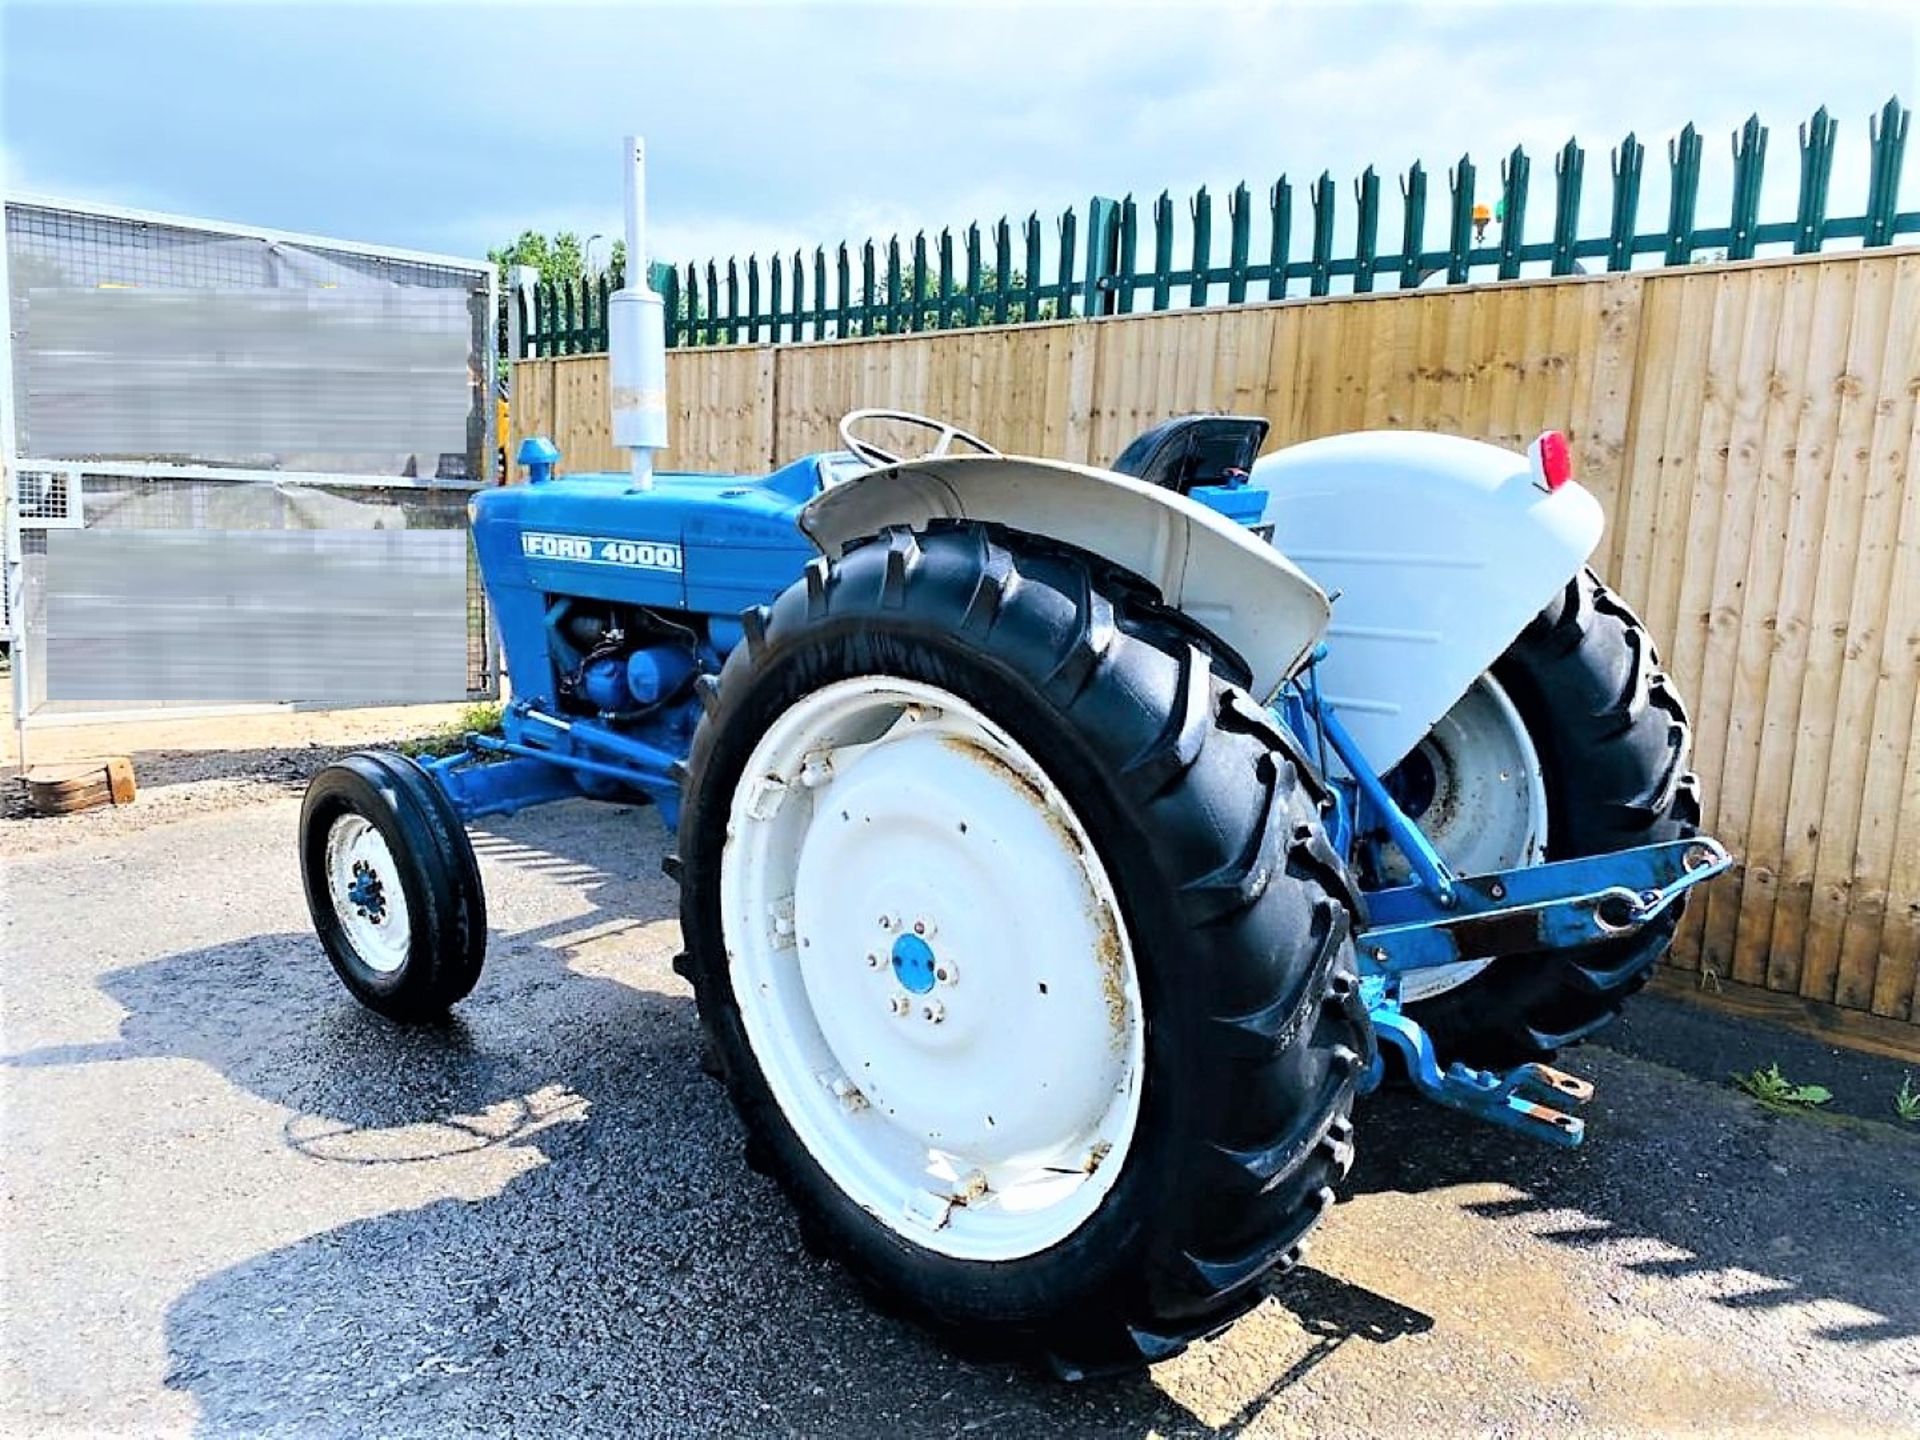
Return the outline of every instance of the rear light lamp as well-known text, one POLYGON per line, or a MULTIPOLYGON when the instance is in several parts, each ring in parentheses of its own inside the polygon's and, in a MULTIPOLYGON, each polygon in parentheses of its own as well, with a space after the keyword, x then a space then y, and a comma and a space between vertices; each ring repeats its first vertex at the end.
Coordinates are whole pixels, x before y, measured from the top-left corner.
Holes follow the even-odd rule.
POLYGON ((1564 432, 1550 430, 1542 433, 1529 447, 1529 458, 1536 476, 1549 492, 1557 491, 1572 478, 1573 472, 1570 444, 1564 432))

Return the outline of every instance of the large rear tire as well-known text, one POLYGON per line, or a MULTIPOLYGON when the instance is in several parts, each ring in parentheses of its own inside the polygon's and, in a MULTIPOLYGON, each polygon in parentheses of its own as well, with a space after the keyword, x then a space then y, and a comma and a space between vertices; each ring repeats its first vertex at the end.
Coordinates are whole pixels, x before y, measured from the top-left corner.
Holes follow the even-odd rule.
POLYGON ((748 639, 726 663, 694 742, 680 832, 685 965, 755 1162, 783 1185, 810 1245, 841 1260, 875 1298, 974 1350, 1042 1357, 1069 1376, 1142 1365, 1223 1327, 1259 1300, 1261 1278, 1289 1265, 1350 1162, 1352 1087, 1372 1045, 1348 939, 1355 895, 1319 824, 1320 786, 1290 742, 1232 679, 1240 665, 1135 579, 1080 553, 976 524, 940 524, 857 542, 748 619, 748 639))
MULTIPOLYGON (((1595 855, 1694 835, 1701 815, 1697 781, 1687 767, 1691 727, 1644 626, 1628 607, 1589 571, 1584 571, 1524 630, 1491 672, 1517 711, 1537 756, 1547 809, 1545 860, 1595 855)), ((1432 1036, 1441 1059, 1494 1069, 1550 1058, 1562 1048, 1586 1039, 1613 1020, 1626 1000, 1646 984, 1652 968, 1670 944, 1684 909, 1678 902, 1640 931, 1620 939, 1565 951, 1499 957, 1451 989, 1407 1007, 1432 1036)))

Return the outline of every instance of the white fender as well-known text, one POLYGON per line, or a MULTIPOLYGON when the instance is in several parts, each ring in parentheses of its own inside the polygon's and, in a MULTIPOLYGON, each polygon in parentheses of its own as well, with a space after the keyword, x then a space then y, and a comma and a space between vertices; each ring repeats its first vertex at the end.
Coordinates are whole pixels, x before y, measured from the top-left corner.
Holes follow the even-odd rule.
POLYGON ((1526 456, 1480 442, 1425 432, 1360 432, 1301 443, 1257 460, 1250 480, 1271 491, 1264 519, 1274 525, 1274 543, 1334 598, 1327 657, 1318 670, 1322 699, 1335 707, 1373 766, 1383 774, 1412 749, 1586 562, 1605 528, 1601 507, 1590 493, 1570 481, 1551 493, 1526 456))
POLYGON ((973 518, 1061 541, 1101 556, 1155 584, 1166 601, 1208 628, 1239 653, 1252 671, 1254 694, 1267 700, 1318 641, 1330 608, 1324 592, 1283 555, 1222 515, 1173 491, 1118 474, 1069 463, 1014 456, 951 455, 870 470, 830 486, 803 508, 799 526, 826 555, 837 555, 845 542, 895 524, 919 527, 936 518, 973 518))

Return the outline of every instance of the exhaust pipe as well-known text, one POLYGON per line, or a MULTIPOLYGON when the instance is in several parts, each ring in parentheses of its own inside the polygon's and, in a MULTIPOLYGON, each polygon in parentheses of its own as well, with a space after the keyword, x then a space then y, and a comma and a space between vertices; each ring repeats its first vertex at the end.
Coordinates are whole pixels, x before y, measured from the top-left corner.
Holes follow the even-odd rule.
POLYGON ((610 298, 608 311, 611 423, 613 444, 628 450, 635 490, 651 489, 655 454, 668 443, 664 304, 661 296, 650 288, 646 246, 645 203, 645 146, 641 136, 626 136, 625 141, 625 285, 610 298))

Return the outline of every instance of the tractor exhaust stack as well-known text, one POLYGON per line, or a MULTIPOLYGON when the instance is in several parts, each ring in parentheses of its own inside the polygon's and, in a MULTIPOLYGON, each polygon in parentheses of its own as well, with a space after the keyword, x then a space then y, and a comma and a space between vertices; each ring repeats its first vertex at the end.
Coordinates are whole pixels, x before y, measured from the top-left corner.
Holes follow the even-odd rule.
POLYGON ((655 454, 667 445, 665 321, 662 297, 650 287, 647 261, 645 211, 645 148, 642 136, 625 137, 625 284, 609 300, 611 428, 614 445, 629 450, 635 489, 651 489, 655 454))

